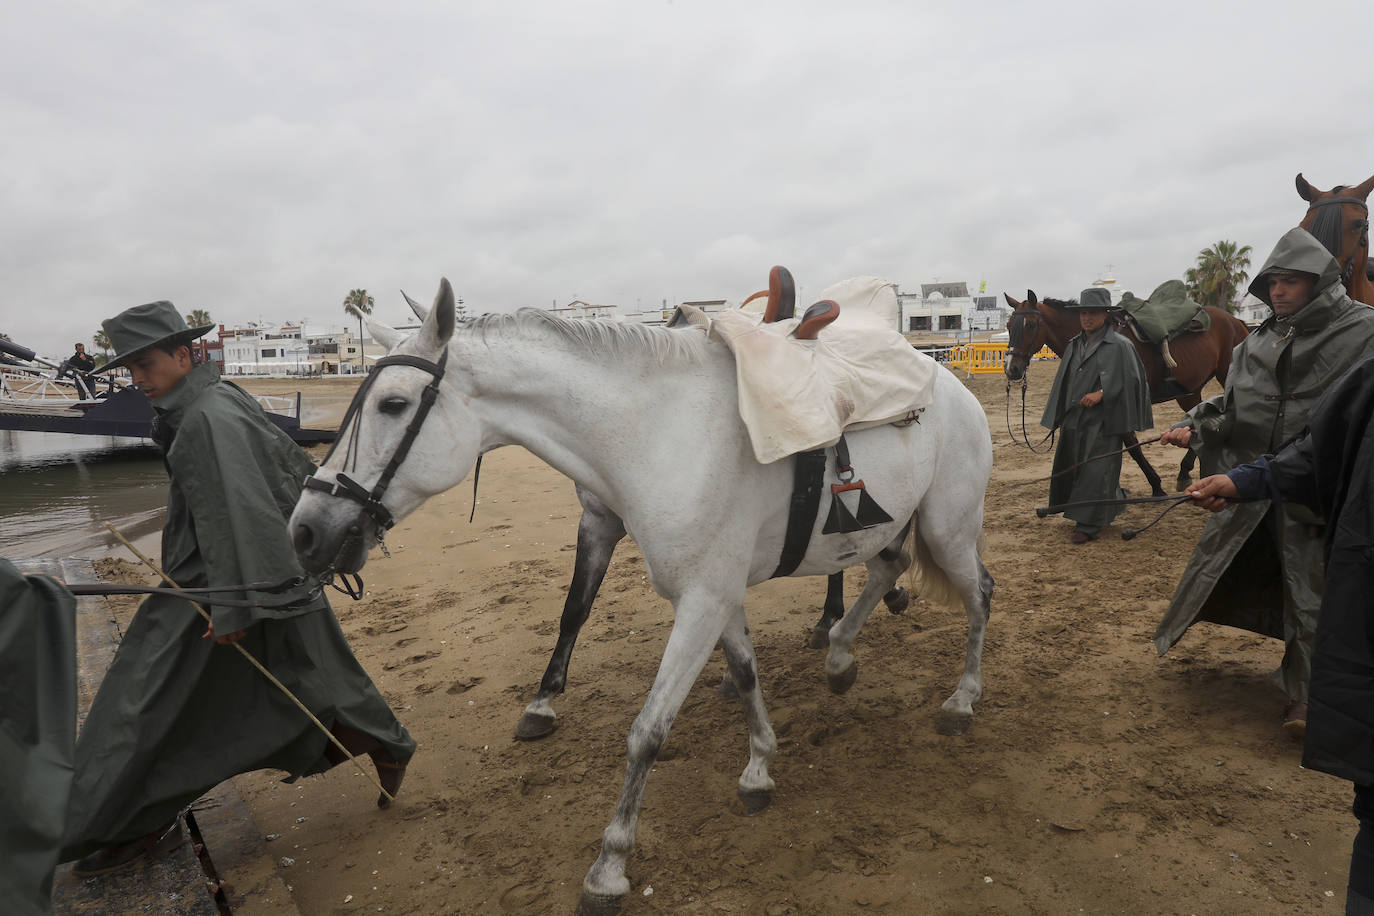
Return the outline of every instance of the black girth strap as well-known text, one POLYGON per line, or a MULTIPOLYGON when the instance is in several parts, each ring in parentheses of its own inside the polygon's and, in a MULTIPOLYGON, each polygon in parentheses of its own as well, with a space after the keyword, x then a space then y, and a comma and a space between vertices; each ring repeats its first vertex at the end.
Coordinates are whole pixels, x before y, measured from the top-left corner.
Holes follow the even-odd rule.
POLYGON ((303 482, 306 488, 357 501, 383 532, 393 527, 395 519, 380 500, 412 446, 438 394, 448 355, 445 348, 437 364, 411 355, 387 356, 377 361, 373 371, 355 395, 340 427, 340 434, 325 461, 327 463, 340 442, 344 440, 344 430, 349 430, 349 449, 353 450, 360 436, 361 420, 360 409, 367 393, 380 370, 388 366, 399 365, 420 369, 431 374, 432 380, 421 393, 420 402, 390 460, 383 470, 371 492, 341 471, 336 473, 334 483, 327 483, 312 475, 303 482))
POLYGON ((779 563, 770 578, 786 577, 797 569, 805 555, 819 510, 826 464, 826 448, 797 453, 794 457, 794 486, 789 505, 788 524, 779 563))

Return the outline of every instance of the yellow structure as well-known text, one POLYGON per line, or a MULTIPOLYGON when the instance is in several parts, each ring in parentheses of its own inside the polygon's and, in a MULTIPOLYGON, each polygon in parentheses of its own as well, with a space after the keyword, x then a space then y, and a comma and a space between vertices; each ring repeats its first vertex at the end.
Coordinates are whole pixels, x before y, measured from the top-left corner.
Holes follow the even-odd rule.
MULTIPOLYGON (((968 374, 999 374, 1003 372, 1008 345, 1004 343, 976 343, 955 347, 951 353, 949 363, 950 367, 963 369, 968 374)), ((1057 359, 1058 357, 1047 345, 1034 355, 1034 359, 1057 359)))

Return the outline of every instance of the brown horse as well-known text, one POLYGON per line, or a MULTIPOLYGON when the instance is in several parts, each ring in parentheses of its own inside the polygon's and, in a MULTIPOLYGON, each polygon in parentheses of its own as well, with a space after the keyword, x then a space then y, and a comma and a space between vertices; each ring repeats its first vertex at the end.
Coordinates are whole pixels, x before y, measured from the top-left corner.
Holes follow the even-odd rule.
MULTIPOLYGON (((1212 319, 1208 331, 1183 333, 1169 342, 1170 352, 1178 366, 1172 370, 1172 378, 1189 392, 1181 397, 1166 389, 1165 381, 1169 376, 1158 345, 1138 340, 1129 330, 1121 332, 1134 345, 1144 367, 1153 404, 1174 400, 1185 412, 1201 402, 1201 389, 1213 378, 1224 384, 1230 365, 1232 349, 1250 333, 1244 323, 1224 310, 1210 306, 1205 309, 1212 319)), ((1013 310, 1007 325, 1009 337, 1004 373, 1009 380, 1016 381, 1023 377, 1031 356, 1045 345, 1062 357, 1069 341, 1081 331, 1077 313, 1066 307, 1077 300, 1038 300, 1034 292, 1028 290, 1028 300, 1020 302, 1003 293, 1013 310)), ((1123 440, 1150 484, 1154 495, 1165 495, 1159 476, 1145 458, 1135 437, 1133 433, 1123 440)), ((1195 461, 1195 452, 1186 450, 1176 479, 1179 491, 1187 487, 1195 461)))
POLYGON ((1340 263, 1342 280, 1351 299, 1374 306, 1374 261, 1370 261, 1368 196, 1374 185, 1374 176, 1354 187, 1336 186, 1326 192, 1311 186, 1299 172, 1295 180, 1298 194, 1311 204, 1300 225, 1320 241, 1340 263))

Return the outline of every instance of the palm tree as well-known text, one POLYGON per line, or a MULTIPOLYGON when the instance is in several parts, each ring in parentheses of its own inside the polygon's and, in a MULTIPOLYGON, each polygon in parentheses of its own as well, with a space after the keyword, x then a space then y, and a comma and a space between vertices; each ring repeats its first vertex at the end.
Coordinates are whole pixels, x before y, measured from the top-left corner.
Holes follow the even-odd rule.
POLYGON ((199 327, 214 323, 213 320, 207 310, 198 308, 183 316, 189 327, 199 327))
POLYGON ((358 319, 359 323, 359 348, 360 366, 365 372, 365 358, 363 352, 363 324, 364 316, 371 314, 375 300, 363 289, 352 289, 343 300, 343 308, 346 313, 358 319))
POLYGON ((112 345, 111 341, 105 331, 102 329, 96 331, 93 335, 92 339, 95 345, 100 348, 107 358, 112 345))
POLYGON ((1246 284, 1250 263, 1251 245, 1239 246, 1230 240, 1222 240, 1198 253, 1196 265, 1185 272, 1185 279, 1189 295, 1200 304, 1221 307, 1232 313, 1236 311, 1236 292, 1246 284))

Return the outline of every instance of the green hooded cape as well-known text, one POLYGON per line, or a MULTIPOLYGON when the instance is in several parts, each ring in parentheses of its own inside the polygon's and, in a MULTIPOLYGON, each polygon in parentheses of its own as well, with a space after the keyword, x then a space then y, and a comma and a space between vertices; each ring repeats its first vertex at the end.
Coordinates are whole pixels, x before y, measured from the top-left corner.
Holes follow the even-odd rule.
POLYGON ((45 576, 24 577, 7 561, 0 558, 0 775, 0 897, 6 914, 51 914, 51 887, 71 787, 77 708, 75 616, 75 599, 55 581, 45 576))
MULTIPOLYGON (((1249 288, 1254 295, 1269 303, 1266 273, 1275 269, 1306 271, 1318 277, 1311 302, 1286 320, 1272 316, 1235 348, 1223 394, 1197 405, 1179 425, 1191 427, 1203 474, 1216 474, 1275 451, 1305 428, 1309 412, 1321 394, 1374 347, 1374 309, 1351 301, 1340 282, 1338 263, 1307 231, 1295 228, 1283 236, 1249 288)), ((1322 520, 1302 505, 1259 501, 1235 505, 1209 518, 1153 641, 1161 656, 1198 620, 1225 624, 1284 640, 1287 648, 1280 673, 1290 701, 1306 702, 1313 642, 1322 594, 1322 520)))
MULTIPOLYGON (((1091 458, 1120 449, 1124 434, 1154 426, 1146 376, 1133 345, 1107 325, 1104 335, 1095 347, 1086 344, 1082 333, 1071 340, 1060 363, 1041 422, 1043 427, 1061 430, 1052 468, 1055 473, 1091 458), (1084 408, 1079 403, 1084 395, 1100 390, 1104 393, 1102 402, 1094 408, 1084 408)), ((1088 500, 1121 499, 1120 479, 1121 455, 1110 458, 1090 462, 1075 471, 1052 478, 1049 500, 1051 505, 1088 500)), ((1125 508, 1122 504, 1071 509, 1063 514, 1089 532, 1108 525, 1125 508)))
MULTIPOLYGON (((152 832, 216 784, 235 775, 262 768, 284 769, 291 778, 327 770, 326 738, 297 707, 234 649, 202 638, 207 625, 188 601, 155 595, 144 601, 129 627, 94 700, 76 747, 76 771, 64 842, 63 861, 152 832)), ((273 581, 300 574, 286 524, 312 463, 241 388, 221 380, 213 363, 195 367, 171 393, 153 403, 158 415, 154 437, 163 448, 171 484, 162 542, 162 563, 167 574, 182 587, 273 581)), ((211 608, 217 635, 247 629, 241 644, 328 726, 343 724, 375 737, 395 762, 408 761, 415 745, 353 655, 326 599, 320 597, 302 609, 211 608)))

